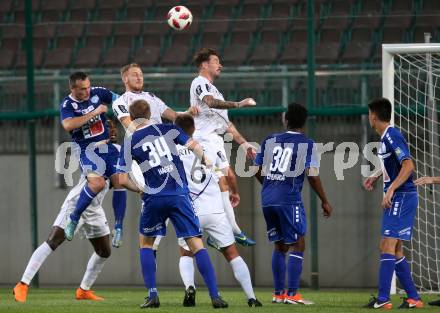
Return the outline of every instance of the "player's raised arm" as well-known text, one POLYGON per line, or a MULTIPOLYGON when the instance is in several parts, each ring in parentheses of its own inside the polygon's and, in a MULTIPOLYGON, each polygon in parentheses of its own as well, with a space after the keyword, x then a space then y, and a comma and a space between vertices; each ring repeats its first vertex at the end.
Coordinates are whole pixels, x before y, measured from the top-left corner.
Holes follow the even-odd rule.
POLYGON ((256 104, 255 100, 251 98, 247 98, 242 100, 239 102, 228 101, 217 99, 216 99, 211 95, 207 95, 203 97, 202 101, 207 104, 210 108, 222 109, 226 109, 241 108, 246 107, 255 106, 256 104))
POLYGON ((435 177, 431 177, 425 176, 426 177, 421 177, 414 181, 415 185, 420 186, 430 184, 440 184, 440 178, 439 176, 435 177))
POLYGON ((101 104, 94 110, 90 112, 85 115, 78 117, 65 117, 62 121, 62 125, 65 130, 70 132, 71 131, 79 128, 95 117, 103 113, 106 113, 108 109, 106 105, 101 104))

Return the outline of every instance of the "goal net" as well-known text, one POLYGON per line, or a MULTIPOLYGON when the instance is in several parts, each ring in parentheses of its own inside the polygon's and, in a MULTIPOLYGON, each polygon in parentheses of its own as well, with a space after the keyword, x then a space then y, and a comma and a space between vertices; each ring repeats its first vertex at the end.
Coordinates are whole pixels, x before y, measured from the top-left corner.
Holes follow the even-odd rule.
MULTIPOLYGON (((384 56, 384 62, 390 62, 383 65, 384 97, 393 98, 394 109, 393 113, 394 125, 399 128, 407 140, 415 163, 416 170, 414 178, 425 176, 440 176, 439 120, 440 98, 440 51, 436 45, 430 44, 422 45, 384 45, 384 54, 387 46, 394 46, 389 56, 384 56), (389 77, 386 69, 392 68, 393 76, 389 77)), ((405 254, 410 262, 414 281, 420 292, 439 292, 440 271, 440 185, 427 185, 418 187, 419 205, 411 242, 404 244, 405 254)))

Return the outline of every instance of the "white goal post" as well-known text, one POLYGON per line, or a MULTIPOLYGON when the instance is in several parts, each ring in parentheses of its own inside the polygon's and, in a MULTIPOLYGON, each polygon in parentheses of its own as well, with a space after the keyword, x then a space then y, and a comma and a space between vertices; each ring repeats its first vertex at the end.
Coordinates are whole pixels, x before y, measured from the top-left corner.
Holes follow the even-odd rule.
MULTIPOLYGON (((407 140, 415 163, 416 171, 414 178, 425 176, 440 176, 439 110, 440 98, 440 43, 427 43, 423 44, 382 44, 382 80, 383 96, 389 99, 393 106, 393 111, 391 123, 399 129, 407 140)), ((440 201, 440 188, 435 186, 418 186, 419 205, 411 242, 404 245, 405 254, 410 262, 414 281, 420 292, 440 292, 440 201)), ((396 291, 394 282, 392 289, 392 293, 396 291)))

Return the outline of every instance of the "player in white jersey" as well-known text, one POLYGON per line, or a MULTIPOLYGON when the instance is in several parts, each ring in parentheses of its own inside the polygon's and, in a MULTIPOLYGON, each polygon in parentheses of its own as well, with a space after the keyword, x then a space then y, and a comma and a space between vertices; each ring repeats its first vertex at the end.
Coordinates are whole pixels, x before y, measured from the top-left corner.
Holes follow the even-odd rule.
MULTIPOLYGON (((235 240, 232 229, 224 210, 221 193, 218 182, 218 176, 211 170, 207 170, 206 167, 202 166, 198 158, 186 146, 178 146, 178 152, 185 169, 188 186, 195 210, 200 222, 201 229, 206 232, 220 249, 225 258, 231 266, 235 277, 242 287, 247 297, 249 306, 253 307, 262 306, 255 296, 248 267, 239 254, 235 244, 235 240)), ((181 256, 179 264, 180 273, 186 289, 183 306, 195 306, 194 270, 194 266, 191 252, 185 241, 180 237, 179 242, 181 256)), ((190 114, 184 114, 177 117, 175 122, 188 136, 192 136, 195 130, 194 120, 190 114)), ((214 164, 216 167, 220 161, 217 155, 211 150, 204 149, 205 155, 211 160, 217 160, 214 164)))
MULTIPOLYGON (((76 300, 93 300, 98 301, 104 299, 95 294, 90 288, 96 280, 111 252, 109 235, 110 231, 102 204, 103 200, 109 189, 110 182, 107 178, 104 189, 100 192, 97 195, 81 216, 75 232, 76 234, 81 233, 90 241, 95 251, 90 258, 83 278, 79 288, 76 289, 76 300)), ((77 185, 73 187, 65 199, 60 211, 53 224, 51 232, 47 240, 36 249, 32 255, 29 261, 21 279, 16 285, 13 290, 14 295, 16 302, 25 302, 27 297, 28 289, 31 281, 49 255, 66 240, 64 230, 69 220, 69 215, 75 208, 77 202, 84 187, 87 183, 87 179, 82 175, 77 185)), ((116 139, 116 130, 113 124, 110 128, 110 137, 114 143, 116 139)), ((120 146, 113 143, 118 150, 120 150, 120 146)))
MULTIPOLYGON (((144 83, 142 70, 139 64, 132 63, 126 65, 121 68, 121 78, 124 84, 126 91, 116 100, 112 104, 113 111, 115 115, 127 131, 133 131, 128 128, 131 122, 129 111, 130 105, 135 101, 141 99, 147 101, 150 106, 151 116, 149 121, 153 124, 158 124, 162 123, 162 117, 173 122, 179 114, 167 106, 161 99, 157 97, 151 92, 143 91, 144 83)), ((142 186, 144 179, 141 171, 137 163, 133 162, 131 176, 133 180, 138 186, 142 186)), ((157 250, 159 244, 162 236, 157 236, 153 249, 157 250)), ((190 108, 186 113, 194 114, 197 112, 195 108, 190 108)))
POLYGON ((194 138, 204 146, 206 150, 211 150, 222 159, 219 169, 226 175, 220 178, 220 188, 222 192, 222 198, 226 214, 231 224, 237 242, 246 246, 250 246, 256 244, 242 232, 235 219, 233 207, 237 206, 239 202, 239 197, 235 174, 229 165, 224 147, 224 142, 221 136, 226 132, 232 134, 234 141, 246 149, 249 158, 255 158, 255 148, 247 142, 245 138, 239 133, 234 124, 229 121, 227 109, 254 106, 257 104, 253 98, 247 98, 239 102, 225 101, 224 97, 213 84, 214 80, 219 77, 222 67, 219 57, 216 51, 208 48, 203 48, 196 53, 194 58, 194 62, 200 74, 192 81, 190 91, 190 99, 191 107, 197 108, 199 114, 195 116, 195 129, 194 138))
POLYGON ((141 99, 146 101, 150 104, 151 114, 150 122, 156 124, 162 123, 162 117, 174 122, 175 118, 179 114, 167 106, 161 99, 157 97, 151 92, 143 91, 143 73, 139 64, 133 63, 121 67, 121 78, 126 88, 126 92, 113 102, 112 106, 114 114, 125 128, 127 129, 131 122, 129 112, 129 108, 133 101, 141 99))

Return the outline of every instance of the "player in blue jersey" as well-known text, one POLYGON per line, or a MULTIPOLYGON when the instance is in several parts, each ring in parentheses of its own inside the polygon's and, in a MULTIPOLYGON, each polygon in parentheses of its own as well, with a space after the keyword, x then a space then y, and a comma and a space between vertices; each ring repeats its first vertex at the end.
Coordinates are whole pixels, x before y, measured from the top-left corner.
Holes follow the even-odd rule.
POLYGON ((394 271, 408 297, 404 299, 399 308, 422 308, 423 304, 412 279, 410 268, 403 253, 403 241, 411 240, 412 229, 418 205, 417 191, 412 179, 414 168, 408 145, 400 132, 390 125, 392 106, 389 100, 384 98, 378 98, 369 103, 369 121, 371 126, 381 137, 381 146, 378 155, 382 163, 382 174, 376 174, 370 177, 364 182, 364 186, 367 190, 371 191, 379 177, 383 174, 384 188, 384 195, 381 205, 383 212, 380 248, 379 290, 377 298, 373 297, 366 306, 375 309, 381 308, 391 309, 390 290, 394 271))
POLYGON ((65 229, 65 236, 67 240, 72 240, 77 225, 82 214, 99 192, 104 189, 106 177, 111 180, 112 185, 115 189, 113 201, 116 221, 115 227, 116 233, 113 244, 116 248, 121 244, 122 220, 124 216, 126 204, 126 191, 120 186, 116 172, 116 168, 119 152, 109 140, 109 132, 106 121, 107 104, 111 104, 117 96, 107 89, 100 87, 90 87, 90 81, 88 75, 83 72, 74 72, 69 79, 71 94, 63 100, 60 110, 62 125, 72 136, 72 140, 75 145, 75 152, 78 156, 83 173, 87 178, 87 184, 83 189, 80 195, 74 211, 70 215, 70 220, 65 229))
POLYGON ((138 187, 130 180, 127 173, 131 168, 131 163, 134 161, 138 163, 142 171, 145 184, 142 197, 143 201, 140 219, 140 254, 141 264, 145 285, 149 289, 149 294, 141 308, 154 308, 160 306, 156 285, 156 259, 152 248, 156 237, 166 235, 166 226, 165 221, 169 218, 173 224, 178 238, 184 238, 196 260, 197 266, 208 288, 212 302, 213 308, 227 308, 227 303, 221 299, 218 293, 215 274, 208 254, 200 237, 201 233, 200 226, 189 197, 189 192, 184 167, 179 157, 176 144, 185 145, 197 155, 208 167, 212 167, 210 161, 203 155, 203 151, 199 144, 191 139, 179 128, 171 124, 150 124, 149 119, 151 114, 149 104, 144 100, 140 99, 133 102, 129 109, 130 117, 133 123, 138 123, 133 134, 127 137, 121 150, 119 170, 125 174, 121 174, 121 184, 132 191, 139 191, 138 187))
POLYGON ((301 193, 305 176, 307 176, 309 183, 321 199, 324 216, 329 217, 332 211, 332 207, 328 201, 318 174, 319 164, 317 160, 314 142, 303 134, 303 130, 307 117, 307 109, 299 104, 291 103, 284 117, 284 122, 288 131, 270 135, 262 143, 254 163, 259 167, 257 177, 263 185, 261 194, 263 212, 267 227, 267 234, 270 241, 275 243, 272 258, 272 268, 274 283, 273 303, 300 304, 314 304, 310 301, 304 300, 297 291, 299 287, 305 244, 304 238, 307 224, 301 193), (286 254, 288 255, 287 268, 287 291, 285 290, 286 270, 286 254))

